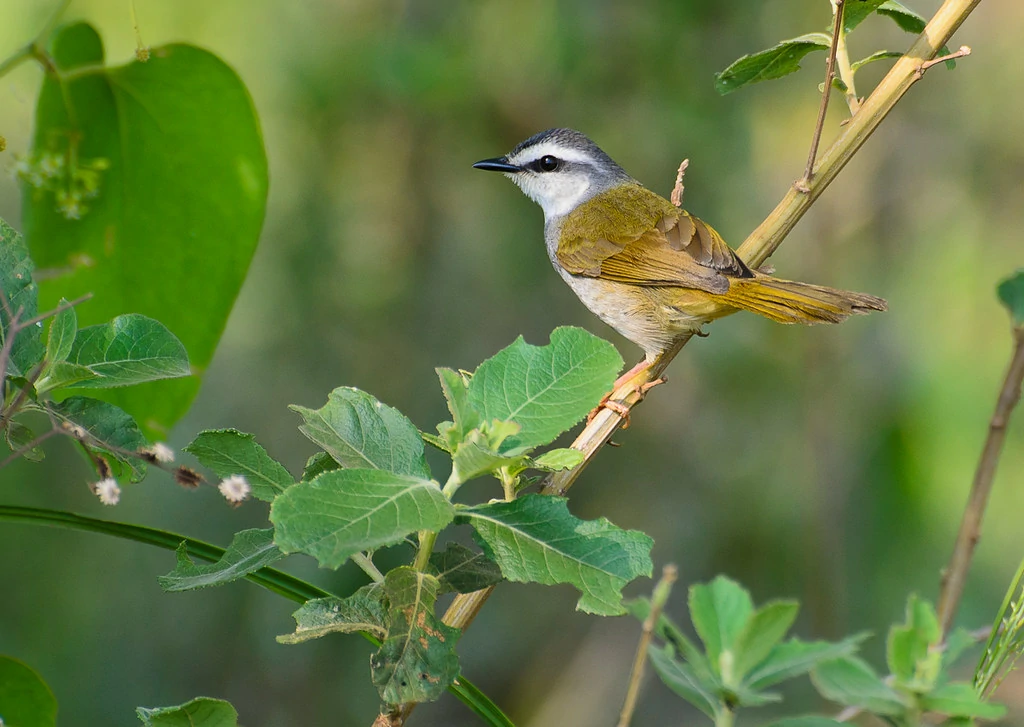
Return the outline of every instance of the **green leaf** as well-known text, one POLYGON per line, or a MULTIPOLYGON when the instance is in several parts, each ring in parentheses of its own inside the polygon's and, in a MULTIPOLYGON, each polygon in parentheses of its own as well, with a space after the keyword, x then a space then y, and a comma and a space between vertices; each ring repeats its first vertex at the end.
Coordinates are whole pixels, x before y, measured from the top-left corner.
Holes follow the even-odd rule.
POLYGON ((545 471, 555 471, 572 469, 584 461, 584 456, 582 452, 578 450, 570 448, 559 448, 550 450, 544 453, 531 461, 531 467, 545 471))
POLYGON ((929 693, 922 696, 921 705, 924 710, 938 712, 954 717, 978 718, 988 720, 995 720, 1004 717, 1007 711, 1003 705, 986 702, 980 698, 973 687, 967 683, 951 683, 937 688, 929 693))
POLYGON ((705 647, 709 661, 725 679, 726 675, 721 668, 723 652, 732 650, 735 641, 752 615, 754 609, 749 593, 737 583, 723 576, 718 576, 710 584, 698 584, 691 587, 689 593, 689 608, 692 622, 705 647))
POLYGON ((46 348, 46 359, 51 364, 65 361, 71 352, 77 331, 77 317, 74 307, 67 305, 67 301, 62 298, 57 308, 64 307, 50 319, 46 348))
MULTIPOLYGON (((36 316, 38 309, 38 287, 32 277, 34 265, 22 236, 0 218, 0 290, 7 300, 7 307, 0 306, 0 344, 6 341, 10 334, 11 319, 7 309, 14 313, 21 311, 18 320, 23 322, 36 316)), ((40 329, 34 325, 19 331, 12 346, 7 371, 7 375, 28 375, 32 368, 43 359, 44 351, 40 329)))
POLYGON ((998 298, 1007 309, 1015 327, 1024 326, 1024 268, 1000 283, 997 288, 998 298))
MULTIPOLYGON (((5 439, 12 453, 31 443, 36 437, 35 433, 27 426, 17 421, 10 421, 5 432, 5 439)), ((43 449, 37 445, 25 451, 22 457, 26 460, 33 462, 37 462, 42 461, 45 457, 45 453, 43 449)))
POLYGON ((812 681, 819 692, 826 698, 847 706, 860 707, 880 715, 899 715, 907 708, 901 695, 886 684, 871 668, 868 664, 856 657, 844 657, 818 664, 811 672, 812 681))
POLYGON ((366 632, 382 638, 387 634, 383 586, 374 583, 364 586, 347 598, 329 597, 309 600, 292 614, 297 624, 295 633, 277 636, 278 643, 295 644, 321 637, 331 633, 366 632))
POLYGON ((458 543, 448 543, 444 551, 434 553, 430 556, 429 563, 440 583, 441 592, 469 593, 489 587, 503 580, 500 568, 483 553, 478 553, 458 543))
POLYGON ((844 12, 843 21, 845 33, 849 33, 883 4, 886 0, 848 0, 844 5, 844 12))
POLYGON ((731 690, 731 699, 734 699, 737 707, 757 707, 782 701, 782 696, 776 693, 754 691, 742 685, 731 690))
POLYGON ((350 387, 338 387, 330 393, 327 404, 317 410, 294 405, 289 408, 301 415, 305 423, 298 428, 302 433, 323 449, 344 468, 379 469, 402 475, 429 478, 430 473, 425 460, 423 442, 416 427, 399 411, 383 404, 366 392, 350 387))
POLYGON ((216 563, 197 565, 189 556, 186 543, 182 542, 176 550, 177 566, 170 574, 158 577, 158 581, 163 590, 170 592, 184 591, 220 585, 237 580, 281 559, 283 555, 273 542, 274 531, 270 529, 250 529, 236 533, 224 554, 216 563))
POLYGON ((737 680, 741 680, 759 664, 765 660, 771 652, 783 639, 795 620, 799 609, 798 603, 794 601, 779 601, 770 603, 757 610, 737 636, 733 649, 735 653, 735 663, 734 670, 737 680))
MULTIPOLYGON (((22 186, 24 231, 38 266, 64 273, 41 282, 41 304, 51 308, 62 295, 71 299, 92 291, 97 297, 78 311, 80 325, 98 324, 124 313, 141 313, 162 322, 180 338, 198 374, 207 369, 258 242, 265 210, 268 183, 266 155, 253 101, 236 73, 214 54, 189 45, 175 44, 153 48, 149 60, 95 71, 59 84, 53 73, 45 76, 36 109, 31 160, 47 155, 64 160, 58 189, 96 192, 79 219, 69 219, 59 208, 52 189, 37 189, 27 180, 22 186), (73 103, 77 124, 70 124, 63 93, 73 103), (72 138, 77 169, 69 163, 72 138)), ((179 381, 166 381, 129 389, 104 392, 102 396, 162 432, 184 414, 199 388, 199 375, 179 381)), ((102 41, 90 25, 74 23, 55 32, 51 51, 59 68, 98 67, 104 60, 102 41)))
POLYGON ((316 557, 321 566, 336 569, 355 553, 397 543, 411 533, 421 530, 440 530, 452 520, 455 510, 434 481, 378 470, 340 469, 322 473, 313 480, 293 485, 274 500, 270 517, 275 526, 275 541, 284 553, 303 552, 316 557))
POLYGON ((401 566, 386 574, 383 587, 388 601, 388 631, 379 651, 371 659, 372 680, 385 703, 392 705, 408 702, 432 701, 438 698, 456 678, 459 672, 458 659, 453 649, 461 631, 443 624, 433 612, 440 585, 435 577, 401 566))
POLYGON ((929 691, 934 685, 938 677, 942 658, 940 648, 942 633, 934 608, 927 602, 911 594, 906 605, 906 621, 904 625, 894 626, 889 631, 887 646, 887 658, 889 667, 897 682, 914 691, 929 691))
POLYGON ((520 432, 504 441, 498 452, 506 453, 514 449, 526 449, 549 443, 584 417, 595 406, 610 387, 622 365, 622 359, 611 344, 579 328, 561 327, 553 331, 548 345, 540 347, 527 344, 522 337, 480 365, 469 382, 469 400, 485 420, 515 421, 521 426, 520 432))
POLYGON ((160 708, 137 708, 136 715, 146 727, 238 727, 238 715, 233 706, 226 701, 203 697, 198 697, 180 706, 160 708))
POLYGON ((145 461, 130 454, 148 446, 149 442, 131 416, 113 404, 88 397, 76 396, 47 406, 50 412, 66 425, 81 427, 88 435, 83 441, 90 450, 109 460, 116 475, 129 474, 132 481, 139 481, 144 477, 147 469, 145 461))
POLYGON ((72 364, 62 360, 46 368, 45 374, 36 382, 36 392, 41 393, 53 390, 70 387, 79 383, 98 378, 99 375, 87 367, 76 364, 72 364))
POLYGON ((459 481, 464 482, 494 472, 505 466, 513 466, 522 462, 525 457, 507 457, 491 450, 481 443, 482 437, 477 430, 470 434, 470 439, 459 444, 453 456, 453 468, 459 481))
POLYGON ((7 656, 0 656, 0 717, 5 725, 12 727, 52 727, 56 726, 57 702, 49 687, 35 671, 22 662, 7 656))
POLYGON ((629 582, 642 575, 650 576, 653 567, 649 556, 653 541, 642 532, 621 530, 604 518, 592 521, 579 520, 570 514, 564 498, 531 494, 509 502, 497 502, 458 509, 459 521, 472 524, 486 554, 498 563, 504 576, 511 581, 548 584, 570 583, 582 593, 577 606, 580 610, 601 615, 616 615, 624 613, 621 590, 629 582))
POLYGON ((145 382, 190 375, 188 356, 180 341, 160 322, 139 314, 119 315, 107 324, 91 326, 79 330, 67 359, 68 363, 84 366, 98 376, 71 386, 102 388, 128 386, 145 382))
MULTIPOLYGON (((879 14, 890 18, 903 30, 908 33, 919 34, 923 33, 927 25, 927 21, 925 18, 896 0, 887 0, 875 11, 879 14)), ((944 63, 949 70, 955 69, 956 65, 955 60, 949 60, 944 63)), ((948 55, 950 51, 948 46, 944 46, 939 51, 939 55, 948 55)))
POLYGON ((663 683, 688 702, 713 719, 717 717, 719 698, 698 679, 689 665, 680 662, 675 658, 671 648, 658 649, 652 646, 648 652, 648 656, 655 671, 663 683))
POLYGON ((942 670, 947 670, 968 650, 979 642, 979 639, 974 636, 972 632, 962 627, 958 627, 951 632, 947 637, 945 641, 945 647, 942 654, 942 670))
POLYGON ((233 429, 204 430, 183 450, 193 455, 220 478, 243 474, 251 486, 253 496, 265 501, 273 501, 276 496, 294 484, 294 479, 285 467, 270 457, 262 446, 255 441, 254 435, 233 429))
POLYGON ((903 53, 896 51, 878 51, 866 57, 852 63, 850 68, 855 72, 864 66, 877 61, 902 57, 903 53))
POLYGON ((770 723, 769 727, 848 727, 849 723, 845 722, 840 722, 834 719, 815 715, 805 715, 807 716, 789 717, 770 723))
POLYGON ((460 373, 448 368, 436 368, 445 399, 454 421, 443 423, 437 426, 439 432, 448 445, 449 451, 453 450, 474 429, 480 425, 480 416, 469 400, 469 393, 467 381, 460 373))
POLYGON ((779 78, 799 70, 801 60, 809 53, 821 50, 828 50, 831 45, 831 37, 823 33, 812 33, 783 41, 772 47, 759 52, 741 57, 715 76, 715 88, 722 96, 744 87, 759 82, 779 78))
POLYGON ((797 639, 792 639, 776 646, 770 653, 767 659, 750 672, 745 679, 746 686, 753 689, 762 689, 808 672, 819 663, 854 654, 863 640, 867 638, 867 634, 859 634, 838 642, 804 642, 797 639))
POLYGON ((309 457, 303 469, 301 481, 310 481, 323 472, 331 471, 339 468, 340 466, 330 455, 320 450, 309 457))

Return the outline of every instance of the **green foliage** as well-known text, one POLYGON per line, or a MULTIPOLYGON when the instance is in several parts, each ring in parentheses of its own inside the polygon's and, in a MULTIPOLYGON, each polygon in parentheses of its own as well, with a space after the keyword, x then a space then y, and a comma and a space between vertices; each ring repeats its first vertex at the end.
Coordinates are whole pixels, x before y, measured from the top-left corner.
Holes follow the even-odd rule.
POLYGON ((549 584, 570 583, 582 593, 577 606, 580 610, 601 615, 623 614, 621 587, 639 576, 652 574, 652 565, 649 554, 654 541, 638 531, 623 531, 602 518, 595 521, 582 521, 570 515, 565 498, 527 494, 511 502, 499 502, 459 508, 459 521, 471 524, 487 554, 497 562, 505 578, 513 581, 549 584))
POLYGON ((180 706, 160 708, 137 708, 136 714, 145 727, 238 727, 238 714, 231 704, 225 701, 204 697, 198 697, 180 706))
POLYGON ((1010 314, 1012 320, 1015 327, 1024 326, 1024 270, 1020 270, 1000 283, 997 288, 997 295, 1010 314))
POLYGON ((270 501, 294 483, 294 479, 282 465, 270 457, 262 446, 255 441, 254 435, 231 429, 202 431, 184 450, 193 455, 206 467, 214 471, 218 477, 225 478, 234 475, 244 475, 252 488, 252 494, 261 500, 270 501))
POLYGON ((502 572, 496 564, 482 553, 476 552, 458 543, 449 543, 444 551, 433 553, 428 561, 434 576, 439 580, 441 593, 449 592, 468 593, 492 586, 503 580, 502 572))
POLYGON ((189 555, 186 542, 181 543, 176 551, 177 565, 174 571, 158 578, 161 587, 167 592, 184 591, 220 585, 237 580, 279 560, 284 556, 273 543, 273 529, 253 529, 237 532, 223 556, 213 564, 196 565, 189 555))
POLYGON ((331 597, 309 600, 293 614, 296 624, 295 633, 276 637, 279 643, 296 644, 332 633, 342 633, 365 632, 381 638, 387 636, 387 615, 385 610, 383 585, 373 583, 361 588, 347 598, 331 597))
POLYGON ((24 663, 7 656, 0 656, 0 719, 4 725, 27 727, 52 727, 56 726, 57 702, 50 688, 36 672, 24 663))
POLYGON ((134 454, 149 444, 136 422, 129 414, 110 403, 82 396, 74 396, 51 405, 48 410, 63 424, 71 428, 78 427, 88 435, 82 440, 85 448, 109 461, 118 477, 125 473, 134 481, 140 481, 145 475, 147 468, 145 460, 134 454))
POLYGON ((385 703, 394 705, 406 702, 431 701, 437 699, 459 675, 458 660, 453 648, 460 634, 459 630, 445 625, 436 618, 434 608, 440 585, 436 577, 401 566, 389 572, 384 580, 383 589, 389 605, 387 634, 379 650, 371 659, 372 679, 385 703))
POLYGON ((455 509, 435 482, 389 471, 368 469, 341 469, 322 473, 313 480, 292 486, 276 498, 271 509, 271 519, 275 527, 275 541, 285 553, 302 552, 314 556, 323 567, 338 568, 353 554, 400 542, 407 536, 421 530, 438 531, 452 521, 455 509))
POLYGON ((818 665, 812 673, 812 679, 819 692, 826 698, 847 706, 860 707, 880 715, 891 716, 899 715, 906 711, 909 706, 898 692, 886 684, 866 662, 854 657, 845 657, 818 665))
POLYGON ((103 388, 127 386, 150 381, 186 376, 190 374, 188 356, 182 343, 162 324, 148 317, 136 314, 119 315, 108 323, 79 329, 66 359, 68 363, 86 368, 95 375, 87 380, 70 386, 86 386, 90 388, 103 388))
POLYGON ((906 624, 893 626, 889 633, 887 648, 888 663, 896 682, 913 691, 928 691, 935 685, 941 665, 941 652, 942 632, 932 605, 913 594, 907 601, 906 624))
MULTIPOLYGON (((17 315, 17 320, 22 322, 35 317, 38 309, 38 287, 32 276, 34 265, 22 236, 0 218, 0 289, 6 298, 6 304, 0 307, 0 344, 5 344, 12 333, 12 316, 17 315)), ((44 351, 39 329, 32 326, 19 332, 11 345, 11 351, 6 372, 13 375, 26 375, 43 357, 44 351)))
POLYGON ((722 71, 716 75, 715 86, 718 92, 724 95, 758 82, 783 77, 800 69, 800 61, 809 53, 830 48, 831 40, 829 35, 816 32, 782 41, 768 49, 739 58, 722 71))
MULTIPOLYGON (((32 152, 20 175, 23 181, 25 232, 38 265, 65 273, 41 283, 43 306, 90 292, 99 294, 78 316, 84 324, 102 323, 117 315, 137 312, 159 319, 180 336, 198 372, 208 365, 257 244, 267 199, 267 164, 259 125, 246 87, 224 62, 204 50, 179 44, 152 49, 149 61, 103 68, 103 44, 93 27, 80 22, 58 30, 50 49, 60 70, 91 69, 67 81, 46 73, 37 107, 32 152)), ((197 376, 182 381, 148 384, 144 388, 104 393, 102 397, 166 429, 185 412, 200 384, 197 376)))

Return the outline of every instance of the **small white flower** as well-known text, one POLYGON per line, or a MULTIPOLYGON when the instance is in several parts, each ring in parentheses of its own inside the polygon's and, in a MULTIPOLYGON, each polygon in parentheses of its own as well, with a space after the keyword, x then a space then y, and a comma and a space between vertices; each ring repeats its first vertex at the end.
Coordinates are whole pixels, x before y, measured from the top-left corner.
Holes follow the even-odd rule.
POLYGON ((165 463, 170 463, 174 461, 175 457, 174 451, 164 443, 160 442, 156 442, 145 450, 154 457, 158 462, 165 463))
POLYGON ((121 491, 116 481, 112 478, 106 478, 90 486, 91 490, 100 500, 102 504, 112 506, 118 504, 121 491))
POLYGON ((218 488, 222 495, 231 503, 239 503, 247 499, 251 491, 251 487, 244 476, 240 475, 233 475, 224 479, 219 483, 218 488))

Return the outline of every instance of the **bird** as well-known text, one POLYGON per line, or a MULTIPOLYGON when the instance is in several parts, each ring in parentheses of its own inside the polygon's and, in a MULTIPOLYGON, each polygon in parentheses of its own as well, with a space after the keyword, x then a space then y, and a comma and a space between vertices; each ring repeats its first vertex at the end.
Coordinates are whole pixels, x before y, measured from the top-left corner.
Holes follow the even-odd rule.
POLYGON ((529 137, 504 156, 476 161, 475 168, 504 174, 543 209, 545 246, 553 267, 590 311, 644 351, 644 359, 617 379, 614 389, 650 367, 683 334, 703 335, 703 324, 744 309, 779 323, 838 323, 851 315, 887 310, 887 302, 876 296, 777 278, 769 270, 749 267, 710 225, 674 205, 668 200, 644 187, 583 133, 569 128, 552 128, 529 137))

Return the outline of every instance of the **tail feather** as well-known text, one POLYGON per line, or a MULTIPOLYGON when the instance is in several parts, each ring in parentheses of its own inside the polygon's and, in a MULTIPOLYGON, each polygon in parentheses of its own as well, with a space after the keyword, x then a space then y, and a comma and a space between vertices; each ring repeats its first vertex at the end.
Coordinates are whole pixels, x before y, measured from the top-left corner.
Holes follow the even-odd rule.
POLYGON ((871 311, 887 311, 887 304, 885 300, 868 294, 839 290, 822 286, 774 278, 759 274, 752 278, 739 278, 732 280, 729 291, 715 297, 723 303, 741 309, 753 312, 780 323, 799 323, 812 324, 822 322, 837 323, 854 314, 865 314, 871 311))

